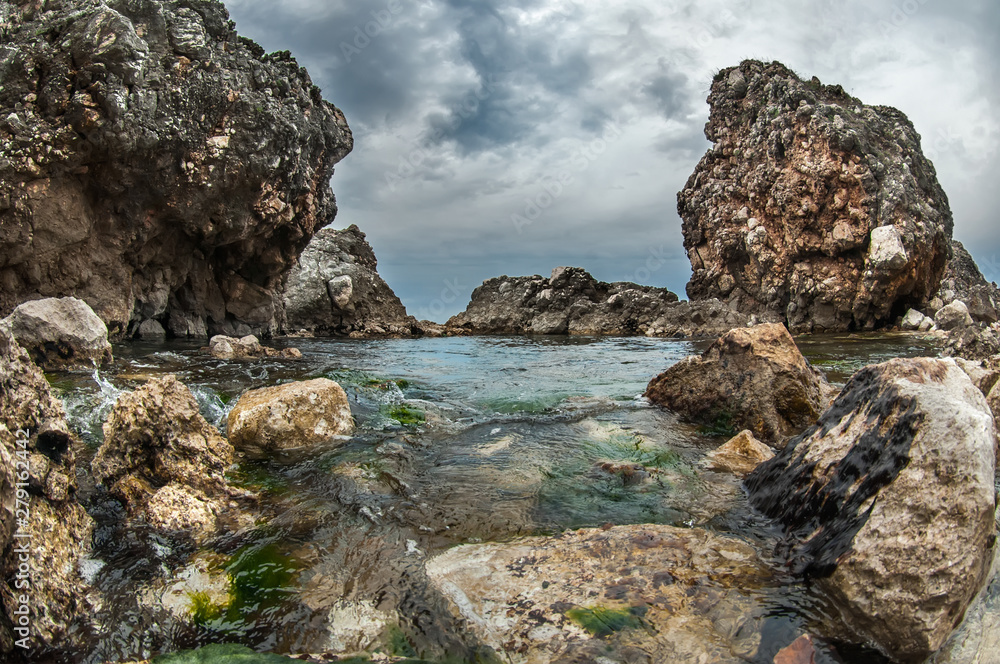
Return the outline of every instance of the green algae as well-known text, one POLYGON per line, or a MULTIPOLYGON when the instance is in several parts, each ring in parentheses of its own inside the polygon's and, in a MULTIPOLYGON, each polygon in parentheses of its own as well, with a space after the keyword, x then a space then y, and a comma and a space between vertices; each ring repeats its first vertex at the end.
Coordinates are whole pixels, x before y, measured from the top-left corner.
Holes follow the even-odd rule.
POLYGON ((204 591, 195 591, 187 594, 191 602, 191 613, 193 622, 198 625, 205 626, 221 618, 226 609, 226 605, 221 605, 213 601, 209 594, 204 591))
POLYGON ((156 657, 151 660, 151 664, 285 664, 294 663, 299 661, 287 657, 271 653, 258 653, 245 646, 234 644, 212 644, 197 649, 162 655, 156 657))
POLYGON ((614 633, 629 629, 636 629, 643 626, 640 609, 632 608, 626 610, 614 609, 597 606, 588 608, 578 607, 566 611, 565 615, 592 635, 599 638, 609 636, 614 633))
POLYGON ((391 419, 395 420, 404 426, 418 426, 425 423, 426 419, 426 415, 424 411, 409 405, 403 404, 388 406, 383 408, 383 414, 391 419))

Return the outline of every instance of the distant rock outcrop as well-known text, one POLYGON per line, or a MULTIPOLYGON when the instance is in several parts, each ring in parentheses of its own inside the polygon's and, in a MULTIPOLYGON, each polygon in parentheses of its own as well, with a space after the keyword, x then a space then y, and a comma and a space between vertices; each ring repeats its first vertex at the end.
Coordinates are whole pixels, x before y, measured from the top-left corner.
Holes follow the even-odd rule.
POLYGON ((314 233, 333 218, 337 209, 329 183, 334 165, 352 149, 352 137, 342 113, 323 98, 306 73, 287 52, 266 55, 254 42, 238 36, 223 4, 215 0, 69 0, 45 3, 0 3, 0 28, 5 46, 0 52, 0 308, 1 315, 30 298, 75 295, 88 302, 114 334, 132 333, 146 320, 155 320, 175 335, 205 337, 210 333, 269 332, 276 326, 276 289, 314 233))
POLYGON ((936 293, 951 252, 952 216, 946 195, 938 183, 934 166, 921 153, 920 138, 905 115, 894 108, 865 105, 838 86, 824 86, 815 78, 806 82, 781 64, 747 61, 716 74, 708 100, 712 111, 704 133, 715 145, 706 153, 678 197, 678 210, 683 222, 684 243, 694 272, 686 290, 691 299, 721 298, 742 312, 786 323, 792 331, 865 330, 891 325, 911 307, 919 308, 936 293))
POLYGON ((377 259, 363 232, 355 224, 343 230, 321 229, 311 241, 289 274, 283 293, 285 321, 283 326, 287 332, 307 331, 323 334, 354 336, 405 336, 422 334, 419 323, 407 313, 403 304, 377 272, 377 259))
POLYGON ((989 323, 997 322, 1000 317, 1000 291, 995 283, 988 282, 982 274, 973 258, 959 241, 952 241, 952 257, 948 263, 938 292, 928 305, 929 313, 935 313, 939 309, 956 301, 963 302, 974 320, 989 323))
POLYGON ((718 301, 691 303, 678 301, 677 295, 665 289, 624 282, 608 283, 598 281, 583 269, 574 267, 556 267, 548 279, 538 275, 527 277, 500 277, 487 280, 473 292, 470 303, 465 311, 451 318, 446 325, 448 332, 454 334, 583 334, 670 336, 714 336, 748 323, 748 317, 738 313, 718 301))

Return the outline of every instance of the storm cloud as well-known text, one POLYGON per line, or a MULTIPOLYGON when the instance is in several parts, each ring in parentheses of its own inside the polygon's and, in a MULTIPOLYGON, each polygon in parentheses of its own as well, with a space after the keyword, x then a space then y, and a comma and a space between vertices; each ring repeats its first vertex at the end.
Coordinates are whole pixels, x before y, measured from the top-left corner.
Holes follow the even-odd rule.
POLYGON ((691 270, 683 252, 675 197, 709 145, 702 134, 709 110, 705 101, 713 73, 747 58, 782 61, 801 75, 840 85, 866 103, 896 106, 912 119, 947 191, 955 217, 955 238, 964 241, 988 278, 1000 281, 1000 240, 993 196, 1000 130, 993 108, 1000 102, 1000 6, 988 0, 947 3, 936 0, 815 0, 795 4, 776 0, 623 1, 515 0, 296 0, 280 3, 257 0, 229 0, 227 4, 240 32, 269 50, 291 50, 329 100, 343 109, 356 136, 356 150, 340 164, 332 182, 341 208, 335 226, 360 225, 378 253, 380 271, 415 316, 441 320, 463 308, 472 289, 486 278, 503 274, 546 274, 556 265, 580 265, 604 280, 638 280, 682 293, 691 270))

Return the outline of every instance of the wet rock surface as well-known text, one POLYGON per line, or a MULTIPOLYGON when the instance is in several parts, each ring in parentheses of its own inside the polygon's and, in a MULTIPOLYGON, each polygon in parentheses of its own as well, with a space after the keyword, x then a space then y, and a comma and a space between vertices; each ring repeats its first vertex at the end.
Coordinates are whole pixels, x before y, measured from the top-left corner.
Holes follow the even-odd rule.
POLYGON ((956 361, 918 358, 894 360, 858 371, 817 424, 770 461, 763 463, 746 481, 752 505, 783 524, 788 532, 788 556, 797 572, 816 579, 840 609, 848 625, 900 661, 921 661, 942 646, 983 584, 995 547, 994 435, 992 419, 984 397, 956 361))
POLYGON ((910 307, 918 307, 936 294, 951 253, 952 215, 932 164, 922 155, 919 136, 903 112, 885 106, 867 106, 837 86, 823 86, 818 79, 803 80, 781 64, 749 61, 717 73, 708 100, 712 111, 704 133, 713 144, 677 197, 684 239, 693 272, 686 291, 692 301, 718 297, 740 311, 764 320, 785 321, 794 332, 865 330, 889 326, 910 307))
POLYGON ((306 331, 321 334, 359 337, 376 336, 408 336, 422 334, 420 326, 412 316, 408 316, 403 304, 377 272, 377 260, 373 250, 358 227, 353 225, 343 230, 323 229, 315 235, 289 274, 283 293, 285 320, 284 328, 288 332, 306 331))
POLYGON ((112 348, 108 340, 108 330, 104 323, 84 301, 74 297, 32 300, 20 305, 0 324, 7 325, 19 345, 27 350, 36 364, 47 369, 76 365, 90 366, 112 361, 112 348))
POLYGON ((473 292, 470 303, 465 311, 449 319, 445 327, 452 334, 586 334, 668 336, 711 336, 748 323, 748 318, 717 301, 692 303, 679 301, 676 295, 666 289, 621 282, 611 283, 599 282, 583 269, 572 267, 556 267, 548 279, 537 275, 530 277, 500 277, 487 280, 473 292))
POLYGON ((250 457, 263 458, 293 454, 296 450, 314 452, 316 447, 341 441, 354 431, 354 422, 345 391, 337 382, 322 378, 252 390, 242 395, 228 416, 228 438, 237 450, 250 457))
POLYGON ((570 531, 555 537, 518 539, 511 542, 459 546, 428 560, 426 567, 431 584, 448 600, 453 615, 486 644, 516 663, 597 661, 611 651, 631 662, 691 661, 742 662, 754 656, 760 644, 757 628, 761 610, 737 590, 765 583, 771 574, 752 548, 738 539, 701 530, 649 525, 638 525, 570 531))
POLYGON ((238 36, 223 4, 214 0, 191 3, 168 0, 73 0, 55 3, 5 3, 0 8, 5 44, 0 51, 0 110, 0 244, 0 313, 7 313, 26 299, 74 294, 88 302, 115 335, 129 333, 150 318, 177 336, 202 336, 240 324, 248 326, 247 333, 272 331, 276 326, 275 292, 314 232, 331 221, 337 209, 329 183, 334 165, 352 149, 352 137, 342 113, 323 98, 306 73, 286 51, 268 55, 252 41, 238 36))
POLYGON ((298 349, 294 348, 277 349, 262 345, 254 335, 248 335, 239 339, 222 335, 216 335, 210 339, 209 346, 205 350, 213 357, 224 360, 250 360, 266 358, 301 359, 302 355, 298 349))
POLYGON ((105 440, 91 464, 95 479, 124 504, 132 517, 140 517, 161 531, 201 540, 215 532, 221 518, 235 506, 234 499, 247 499, 247 493, 231 488, 224 475, 234 458, 233 447, 200 414, 198 405, 190 390, 173 376, 151 380, 136 391, 120 395, 104 426, 105 440))
POLYGON ((757 440, 749 430, 744 430, 718 448, 707 455, 705 460, 708 468, 714 470, 728 472, 741 476, 745 476, 754 470, 759 464, 774 457, 774 453, 771 448, 757 440))
POLYGON ((772 323, 732 330, 721 337, 701 355, 685 358, 649 382, 645 395, 652 403, 665 407, 692 421, 720 430, 748 429, 761 441, 780 447, 790 438, 815 423, 832 396, 832 389, 821 372, 807 363, 784 325, 772 323))
POLYGON ((45 653, 62 648, 72 650, 93 624, 91 615, 100 601, 78 569, 81 562, 91 554, 94 523, 77 501, 75 438, 68 428, 62 404, 54 398, 43 375, 4 327, 0 325, 0 517, 0 572, 6 582, 0 585, 0 653, 14 658, 15 642, 27 636, 35 653, 45 653), (27 618, 31 627, 28 634, 14 632, 22 605, 18 597, 30 595, 27 618), (23 554, 29 558, 27 575, 21 567, 23 554), (26 580, 30 586, 17 588, 26 580))

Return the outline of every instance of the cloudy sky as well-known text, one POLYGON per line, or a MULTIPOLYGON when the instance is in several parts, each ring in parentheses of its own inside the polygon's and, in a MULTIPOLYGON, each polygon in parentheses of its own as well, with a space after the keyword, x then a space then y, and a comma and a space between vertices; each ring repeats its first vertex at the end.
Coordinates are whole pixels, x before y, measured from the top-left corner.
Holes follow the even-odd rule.
POLYGON ((355 135, 355 151, 339 164, 332 183, 341 209, 334 226, 360 225, 375 248, 382 274, 414 316, 441 321, 464 308, 473 287, 493 275, 547 274, 557 265, 583 266, 603 281, 629 280, 667 287, 683 296, 690 269, 683 250, 675 196, 709 145, 702 132, 709 112, 705 100, 713 73, 747 58, 781 61, 803 76, 839 84, 866 103, 896 106, 913 120, 952 204, 956 237, 965 243, 988 278, 1000 281, 1000 213, 995 209, 1000 123, 994 110, 1000 101, 1000 6, 993 0, 585 0, 226 0, 238 30, 271 51, 290 49, 330 100, 344 111, 355 135))

